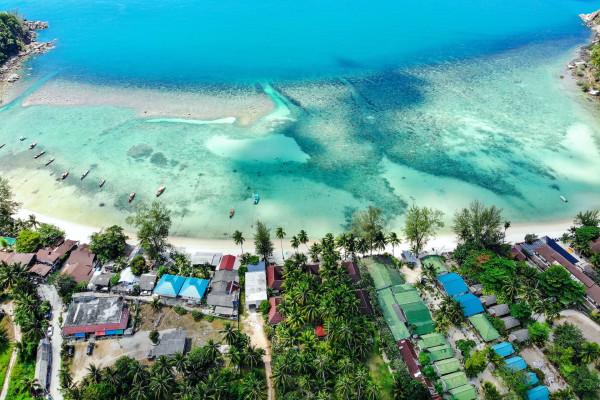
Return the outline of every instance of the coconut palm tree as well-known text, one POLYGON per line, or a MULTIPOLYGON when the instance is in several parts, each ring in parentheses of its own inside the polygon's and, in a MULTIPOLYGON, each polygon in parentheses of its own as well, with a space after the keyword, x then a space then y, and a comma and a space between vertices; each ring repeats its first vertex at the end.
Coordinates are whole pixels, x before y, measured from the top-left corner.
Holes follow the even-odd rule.
POLYGON ((245 240, 241 231, 237 230, 233 233, 232 237, 236 245, 240 245, 241 247, 241 252, 243 255, 243 244, 245 240))
POLYGON ((189 361, 185 355, 180 351, 179 351, 173 356, 172 360, 172 364, 176 371, 182 376, 183 376, 189 364, 189 361))
POLYGON ((365 254, 369 252, 369 244, 367 240, 361 237, 362 238, 359 238, 356 244, 356 250, 358 253, 363 255, 364 258, 365 254))
POLYGON ((36 379, 32 379, 31 377, 25 376, 19 381, 19 386, 21 390, 21 392, 28 393, 33 397, 34 397, 37 391, 41 389, 41 387, 38 380, 36 379))
POLYGON ((39 226, 39 222, 37 220, 35 215, 34 214, 30 214, 28 217, 26 224, 31 229, 35 229, 39 226))
POLYGON ((306 232, 303 230, 301 230, 298 235, 298 241, 306 246, 307 250, 309 249, 307 244, 309 240, 309 239, 306 232))
POLYGON ((152 376, 150 380, 149 387, 150 390, 153 394, 153 400, 166 400, 171 398, 175 387, 175 381, 172 374, 162 372, 152 376))
POLYGON ((94 364, 89 364, 86 369, 88 373, 85 378, 89 384, 98 384, 102 381, 102 377, 101 370, 99 367, 94 364))
POLYGON ((230 345, 234 344, 237 337, 237 333, 234 328, 230 322, 225 322, 224 327, 225 328, 219 332, 224 334, 224 339, 227 344, 230 345))
POLYGON ((65 368, 61 368, 59 371, 59 378, 60 384, 63 389, 69 389, 73 384, 73 379, 69 372, 69 370, 65 368))
POLYGON ((398 246, 401 242, 400 238, 399 238, 395 232, 390 232, 387 237, 388 244, 389 243, 392 247, 392 255, 395 256, 394 253, 395 246, 398 246))
POLYGON ((266 354, 265 350, 260 348, 256 348, 252 346, 249 346, 244 353, 244 359, 243 363, 248 366, 249 369, 253 369, 262 363, 262 357, 266 354))
POLYGON ((141 382, 137 382, 136 384, 135 382, 129 392, 128 397, 132 400, 148 400, 149 396, 147 384, 141 382))
POLYGON ((128 376, 134 384, 145 384, 149 378, 148 366, 140 364, 141 363, 137 363, 132 366, 128 373, 128 376))
POLYGON ((387 238, 383 232, 381 231, 377 231, 376 233, 373 241, 373 245, 377 250, 384 251, 387 244, 387 238))
POLYGON ((348 234, 344 233, 341 233, 335 240, 335 241, 337 248, 344 251, 344 258, 345 258, 348 245, 348 234))
POLYGON ((311 258, 312 262, 316 262, 315 263, 319 261, 319 256, 321 252, 321 247, 319 243, 316 242, 312 244, 309 250, 311 253, 311 258))
POLYGON ((119 385, 121 381, 121 377, 115 367, 113 367, 109 366, 102 369, 101 376, 102 374, 102 381, 107 383, 113 386, 117 386, 119 385))
POLYGON ((284 254, 282 241, 285 236, 288 235, 284 231, 282 227, 278 227, 275 234, 276 238, 280 239, 281 248, 282 254, 282 259, 285 260, 284 254))
POLYGON ((505 284, 503 285, 502 289, 510 301, 512 302, 519 291, 520 287, 521 287, 521 283, 517 277, 515 276, 514 276, 508 279, 507 279, 505 284))
POLYGON ((151 301, 150 305, 152 309, 156 312, 160 311, 163 305, 162 301, 157 297, 156 297, 151 301))
POLYGON ((294 248, 294 249, 297 254, 297 249, 298 249, 300 244, 301 244, 297 236, 292 236, 290 244, 291 244, 292 248, 294 248))
POLYGON ((354 393, 353 382, 349 375, 345 374, 337 379, 335 386, 337 393, 345 396, 346 400, 349 400, 354 393))

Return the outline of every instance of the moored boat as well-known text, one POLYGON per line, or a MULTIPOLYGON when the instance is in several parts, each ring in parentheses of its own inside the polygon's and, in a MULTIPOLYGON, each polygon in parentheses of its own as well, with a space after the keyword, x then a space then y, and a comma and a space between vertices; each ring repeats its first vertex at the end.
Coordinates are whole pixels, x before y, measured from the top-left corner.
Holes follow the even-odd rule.
POLYGON ((560 198, 562 201, 566 203, 567 202, 568 202, 567 198, 561 195, 560 198))
POLYGON ((45 150, 42 150, 42 151, 35 155, 34 158, 35 159, 39 158, 40 157, 44 154, 45 154, 45 150))
POLYGON ((259 196, 258 192, 257 194, 256 192, 254 195, 254 204, 258 204, 260 199, 259 196))
POLYGON ((86 170, 83 174, 82 174, 80 179, 82 180, 86 177, 90 170, 89 168, 87 169, 86 170))
POLYGON ((107 179, 102 179, 99 183, 99 187, 102 187, 104 184, 106 180, 107 179))
POLYGON ((131 203, 135 196, 135 191, 131 193, 128 199, 128 202, 131 203))
POLYGON ((230 211, 229 217, 231 218, 233 217, 235 212, 234 208, 233 207, 230 211))
POLYGON ((66 170, 62 175, 61 179, 64 180, 69 174, 69 170, 66 170))
POLYGON ((29 146, 29 149, 33 149, 37 144, 37 141, 32 142, 29 146))
POLYGON ((157 197, 161 195, 165 189, 167 187, 164 185, 162 185, 158 190, 156 194, 157 197))
POLYGON ((45 164, 46 166, 52 163, 55 159, 56 158, 52 158, 48 160, 45 164))
POLYGON ((27 138, 25 136, 21 136, 19 139, 21 141, 23 141, 27 138))
POLYGON ((2 143, 1 145, 0 143, 0 149, 4 147, 6 143, 2 143))

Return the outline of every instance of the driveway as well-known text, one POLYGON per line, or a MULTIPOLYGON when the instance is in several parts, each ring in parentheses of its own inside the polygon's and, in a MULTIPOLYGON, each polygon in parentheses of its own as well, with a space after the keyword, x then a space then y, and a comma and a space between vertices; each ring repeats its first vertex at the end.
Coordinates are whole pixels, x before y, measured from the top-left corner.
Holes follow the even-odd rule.
POLYGON ((559 324, 570 323, 578 327, 582 331, 584 338, 588 341, 595 342, 600 345, 600 326, 597 324, 586 315, 578 311, 572 310, 565 310, 560 313, 562 318, 556 322, 559 324))
POLYGON ((63 398, 60 387, 58 376, 60 368, 61 360, 60 354, 62 346, 63 339, 60 333, 61 329, 59 323, 59 317, 63 309, 63 304, 54 287, 54 286, 43 284, 38 286, 38 293, 42 300, 48 300, 52 307, 52 318, 51 323, 54 328, 54 332, 50 341, 52 348, 52 368, 50 380, 50 394, 53 400, 62 400, 63 398))
POLYGON ((242 317, 243 319, 244 333, 250 337, 251 343, 255 347, 264 349, 266 353, 263 357, 263 361, 265 365, 265 373, 267 382, 268 396, 268 400, 274 400, 275 398, 271 376, 271 347, 267 337, 264 331, 264 320, 261 314, 254 312, 249 312, 246 316, 242 317))
POLYGON ((545 375, 545 380, 544 382, 551 392, 554 392, 558 390, 564 390, 567 386, 559 373, 549 361, 547 361, 541 350, 536 346, 530 346, 532 347, 525 348, 520 351, 520 355, 530 367, 540 369, 545 375))

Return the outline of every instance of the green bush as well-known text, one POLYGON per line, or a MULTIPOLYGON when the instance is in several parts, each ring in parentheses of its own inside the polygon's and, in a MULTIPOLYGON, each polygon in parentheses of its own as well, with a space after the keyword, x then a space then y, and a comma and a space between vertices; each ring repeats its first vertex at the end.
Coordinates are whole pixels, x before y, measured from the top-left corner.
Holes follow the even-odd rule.
POLYGON ((131 262, 131 270, 134 275, 138 276, 142 274, 146 273, 149 271, 149 267, 146 265, 146 261, 142 255, 137 255, 139 256, 134 257, 131 262))
POLYGON ((138 285, 134 285, 132 289, 131 295, 134 296, 139 296, 141 292, 140 286, 138 285))
POLYGON ((418 356, 418 359, 421 364, 421 365, 425 366, 429 365, 431 361, 431 357, 429 353, 422 351, 421 351, 418 356))
POLYGON ((214 320, 214 316, 210 315, 209 315, 205 317, 206 321, 211 322, 215 321, 214 320))
POLYGON ((179 315, 183 315, 187 314, 187 310, 184 308, 180 306, 173 306, 172 308, 174 312, 175 312, 179 315))
POLYGON ((110 278, 109 285, 112 287, 116 285, 119 281, 121 276, 120 275, 118 272, 117 274, 116 274, 110 278))
POLYGON ((469 357, 470 355, 471 350, 476 346, 476 342, 475 342, 471 340, 465 340, 459 339, 461 340, 456 341, 456 347, 460 350, 463 357, 469 357))
POLYGON ((260 305, 259 307, 263 315, 264 313, 265 315, 269 313, 271 306, 269 301, 267 300, 263 300, 260 305))
POLYGON ((203 318, 204 314, 197 310, 193 310, 191 313, 192 317, 193 317, 194 321, 198 322, 199 321, 203 318))
POLYGON ((149 338, 152 342, 152 343, 156 344, 158 342, 159 336, 159 332, 156 330, 152 330, 149 334, 149 338))

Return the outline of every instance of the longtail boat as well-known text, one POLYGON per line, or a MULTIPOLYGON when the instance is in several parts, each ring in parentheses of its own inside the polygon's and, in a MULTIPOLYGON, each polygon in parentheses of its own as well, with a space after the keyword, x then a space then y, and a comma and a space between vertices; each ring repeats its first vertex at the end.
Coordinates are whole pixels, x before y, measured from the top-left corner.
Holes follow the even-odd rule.
POLYGON ((29 146, 29 149, 33 149, 37 144, 37 141, 32 142, 29 146))
POLYGON ((35 159, 39 158, 40 157, 44 154, 45 154, 45 150, 42 150, 42 151, 35 155, 34 158, 35 159))
POLYGON ((4 147, 6 143, 2 143, 0 146, 0 149, 4 147))
POLYGON ((230 219, 233 217, 235 212, 234 208, 233 208, 230 210, 230 214, 229 215, 230 219))
POLYGON ((69 170, 66 170, 62 175, 61 179, 64 180, 69 174, 69 170))
POLYGON ((157 197, 161 195, 165 189, 167 187, 164 185, 162 185, 158 190, 156 194, 157 197))
POLYGON ((256 192, 254 195, 254 204, 258 204, 260 199, 259 196, 258 192, 257 194, 256 192))
POLYGON ((48 160, 45 164, 47 166, 52 163, 55 159, 56 158, 52 158, 48 160))
POLYGON ((128 199, 128 202, 131 203, 135 196, 135 191, 131 193, 128 199))
POLYGON ((90 170, 89 168, 82 174, 80 179, 82 180, 86 177, 90 170))
POLYGON ((102 179, 99 184, 99 187, 102 187, 104 184, 106 180, 107 179, 102 179))

